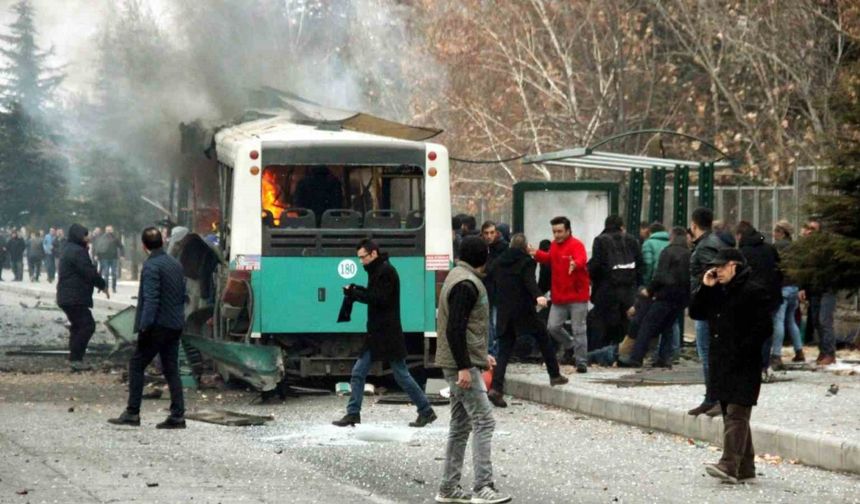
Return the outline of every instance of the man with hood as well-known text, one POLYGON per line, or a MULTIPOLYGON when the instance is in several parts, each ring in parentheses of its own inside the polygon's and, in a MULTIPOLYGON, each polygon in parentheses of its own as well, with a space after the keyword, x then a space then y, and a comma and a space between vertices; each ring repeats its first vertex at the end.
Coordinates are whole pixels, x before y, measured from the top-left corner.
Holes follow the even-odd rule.
POLYGON ((754 280, 751 269, 740 251, 732 248, 721 249, 708 263, 709 268, 704 274, 701 282, 693 291, 690 312, 695 319, 705 321, 709 327, 709 379, 712 397, 719 402, 724 424, 723 454, 718 463, 706 466, 706 473, 727 483, 734 483, 755 478, 754 451, 749 422, 752 408, 757 402, 761 385, 761 348, 773 330, 767 289, 754 280))
POLYGON ((499 342, 499 352, 497 358, 497 365, 494 370, 491 389, 488 393, 489 400, 497 407, 507 407, 503 397, 506 368, 512 355, 518 335, 528 334, 534 336, 543 357, 552 386, 565 384, 569 380, 561 374, 555 352, 551 346, 546 326, 535 310, 536 306, 547 308, 548 300, 538 287, 536 280, 536 263, 528 252, 528 242, 522 232, 513 235, 510 247, 497 258, 488 268, 488 276, 492 277, 496 290, 505 294, 498 299, 496 326, 499 342))
POLYGON ((656 222, 648 226, 648 236, 645 240, 642 246, 643 274, 643 286, 647 286, 653 278, 657 267, 661 252, 669 245, 669 234, 661 223, 656 222))
POLYGON ((594 345, 588 345, 599 348, 609 344, 621 342, 626 332, 627 312, 634 304, 638 285, 642 285, 643 261, 639 243, 636 238, 625 232, 622 218, 617 215, 610 215, 605 220, 605 230, 594 239, 592 254, 587 266, 592 284, 591 300, 594 305, 594 345))
POLYGON ((457 262, 444 281, 440 294, 437 316, 437 342, 436 361, 450 387, 450 420, 443 475, 435 501, 445 503, 475 503, 496 504, 510 501, 511 497, 499 493, 495 488, 491 458, 491 446, 495 423, 482 372, 495 366, 495 359, 488 354, 487 337, 489 329, 489 305, 487 293, 482 280, 488 256, 487 246, 479 237, 467 236, 462 241, 457 262), (474 483, 472 493, 465 491, 460 484, 466 448, 471 434, 474 483))
POLYGON ((339 427, 352 426, 361 423, 360 415, 366 378, 374 361, 388 361, 395 380, 416 406, 419 417, 408 425, 412 427, 423 427, 435 421, 437 417, 426 396, 410 374, 405 361, 407 351, 401 324, 400 305, 400 286, 398 273, 388 260, 388 254, 380 252, 378 244, 374 240, 364 239, 357 245, 357 255, 368 275, 368 286, 364 287, 353 284, 344 287, 344 296, 351 300, 368 305, 367 324, 367 334, 364 347, 352 370, 351 379, 351 394, 347 407, 347 415, 332 423, 339 427))
POLYGON ((73 371, 79 371, 89 368, 82 363, 87 347, 95 329, 95 323, 91 311, 93 304, 93 289, 96 288, 110 298, 106 284, 99 274, 89 255, 88 248, 88 229, 76 223, 69 227, 68 240, 64 247, 59 266, 57 289, 57 304, 65 313, 70 323, 70 364, 73 371))

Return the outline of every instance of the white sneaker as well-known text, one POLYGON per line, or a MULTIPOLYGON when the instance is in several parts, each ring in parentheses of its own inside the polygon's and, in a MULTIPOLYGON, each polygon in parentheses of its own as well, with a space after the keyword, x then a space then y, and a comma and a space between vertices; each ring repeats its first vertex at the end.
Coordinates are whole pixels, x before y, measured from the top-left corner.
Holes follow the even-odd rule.
POLYGON ((508 502, 512 500, 512 497, 501 494, 491 485, 487 485, 479 490, 472 496, 471 503, 474 504, 499 504, 508 502))
POLYGON ((444 494, 440 492, 435 496, 435 501, 441 503, 472 503, 472 496, 464 491, 459 485, 455 489, 450 492, 444 494))

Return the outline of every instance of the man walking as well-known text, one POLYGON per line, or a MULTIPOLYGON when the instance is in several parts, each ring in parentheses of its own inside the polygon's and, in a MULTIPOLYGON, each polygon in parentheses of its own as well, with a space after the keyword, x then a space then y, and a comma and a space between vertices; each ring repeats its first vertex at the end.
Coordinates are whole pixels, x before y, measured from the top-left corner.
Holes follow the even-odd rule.
POLYGON ((64 250, 60 263, 57 287, 57 304, 65 313, 70 323, 69 360, 72 371, 79 371, 89 369, 83 362, 87 347, 95 329, 95 323, 91 311, 93 304, 93 289, 97 288, 109 297, 105 283, 98 273, 88 254, 88 230, 79 224, 72 224, 69 229, 69 238, 64 250))
POLYGON ((412 427, 423 427, 435 421, 437 417, 426 396, 410 374, 405 361, 407 352, 401 324, 400 305, 400 286, 397 270, 390 264, 387 253, 380 253, 379 246, 375 241, 367 239, 361 241, 357 248, 357 255, 368 274, 368 284, 366 288, 354 284, 344 287, 344 294, 347 298, 368 305, 367 324, 367 333, 364 347, 352 370, 351 381, 351 393, 345 416, 333 422, 334 425, 344 427, 361 423, 360 415, 366 378, 374 361, 387 361, 391 367, 395 380, 416 406, 418 411, 418 418, 408 425, 412 427))
POLYGON ((494 487, 491 457, 491 445, 495 422, 481 372, 496 365, 494 358, 488 354, 487 339, 489 320, 489 305, 486 290, 481 279, 488 255, 486 244, 478 237, 465 237, 461 244, 458 261, 445 280, 440 293, 437 323, 438 331, 436 361, 450 387, 450 409, 451 413, 443 476, 435 501, 445 503, 501 503, 510 501, 511 497, 500 494, 494 487), (474 482, 472 494, 464 491, 460 485, 466 447, 471 433, 472 441, 474 482))
POLYGON ((17 229, 12 229, 11 236, 6 245, 8 257, 13 275, 13 280, 19 282, 23 280, 23 258, 26 247, 26 243, 19 235, 17 229))
POLYGON ((536 250, 530 247, 530 252, 538 263, 551 265, 551 298, 552 302, 548 322, 548 330, 551 336, 563 346, 564 353, 560 363, 567 364, 575 363, 577 373, 586 373, 588 348, 586 333, 586 320, 590 283, 589 273, 586 266, 587 256, 585 248, 581 241, 572 236, 569 218, 562 216, 553 218, 550 222, 554 239, 548 251, 536 250), (573 334, 569 334, 563 326, 569 318, 573 334))
POLYGON ((496 288, 492 273, 490 273, 491 266, 508 248, 508 244, 497 229, 495 223, 491 221, 487 221, 482 224, 481 231, 481 236, 488 248, 487 274, 484 280, 485 286, 487 290, 490 303, 489 349, 490 354, 494 356, 498 356, 499 346, 498 339, 500 335, 496 328, 496 321, 498 317, 498 312, 499 292, 496 288))
POLYGON ((142 267, 134 329, 138 336, 137 346, 129 364, 129 395, 127 407, 119 417, 108 420, 111 424, 140 426, 140 411, 144 381, 144 371, 156 355, 160 356, 163 373, 171 395, 170 413, 166 420, 156 425, 157 429, 184 429, 186 425, 184 417, 184 400, 178 360, 180 340, 185 320, 184 313, 186 290, 183 268, 179 262, 165 253, 161 233, 153 226, 142 231, 142 243, 144 250, 149 256, 142 267))
POLYGON ((37 233, 31 233, 27 245, 27 256, 29 275, 30 282, 38 282, 40 278, 42 265, 45 255, 43 248, 44 231, 40 231, 37 233))
POLYGON ((767 289, 754 281, 742 253, 735 249, 727 248, 720 251, 709 263, 710 268, 703 276, 702 283, 694 291, 690 309, 692 315, 708 324, 710 341, 710 381, 712 396, 719 401, 724 423, 723 455, 718 463, 706 466, 706 473, 728 483, 734 483, 755 478, 754 450, 749 423, 752 408, 757 402, 761 385, 761 347, 772 334, 772 318, 768 306, 769 301, 767 289))
POLYGON ((112 291, 116 293, 117 280, 119 273, 119 259, 123 254, 124 249, 120 239, 114 233, 113 226, 109 225, 105 227, 105 232, 99 239, 97 251, 99 264, 99 269, 102 276, 111 287, 112 291))
MULTIPOLYGON (((730 247, 718 235, 712 232, 713 216, 712 210, 704 207, 699 207, 693 211, 691 219, 691 229, 693 240, 693 250, 690 260, 690 272, 691 292, 696 290, 701 285, 703 276, 710 263, 722 249, 730 247)), ((691 317, 695 322, 697 353, 702 363, 706 389, 706 394, 701 404, 687 413, 694 416, 706 413, 713 417, 720 414, 717 402, 711 392, 709 376, 709 326, 706 320, 698 318, 691 313, 691 317)))
POLYGON ((611 215, 606 218, 604 231, 594 239, 592 255, 588 263, 588 270, 593 287, 591 298, 594 305, 594 347, 599 348, 607 345, 621 342, 626 332, 627 320, 627 311, 633 306, 638 286, 642 284, 643 262, 639 242, 632 236, 626 233, 620 216, 611 215))
POLYGON ((498 364, 494 370, 491 389, 488 393, 489 400, 497 407, 507 407, 503 397, 506 368, 513 352, 517 337, 524 334, 532 335, 535 339, 545 362, 551 385, 562 385, 568 382, 567 378, 561 375, 556 355, 551 346, 546 326, 535 310, 536 305, 546 308, 547 300, 537 286, 536 277, 536 262, 529 256, 526 237, 521 232, 512 236, 510 247, 488 268, 488 275, 493 278, 495 287, 504 296, 499 296, 498 314, 496 325, 499 337, 499 353, 497 357, 498 364))
POLYGON ((51 227, 48 234, 43 238, 42 245, 45 256, 44 257, 44 261, 48 282, 53 283, 56 271, 56 264, 54 255, 54 251, 56 235, 56 228, 51 227))
MULTIPOLYGON (((834 315, 837 303, 836 292, 826 287, 806 285, 801 288, 798 294, 799 301, 808 301, 807 321, 806 326, 808 334, 813 330, 818 335, 819 353, 815 363, 820 366, 827 366, 835 363, 836 344, 834 328, 834 315)), ((811 218, 804 227, 803 234, 803 240, 813 240, 821 231, 821 222, 811 218)))

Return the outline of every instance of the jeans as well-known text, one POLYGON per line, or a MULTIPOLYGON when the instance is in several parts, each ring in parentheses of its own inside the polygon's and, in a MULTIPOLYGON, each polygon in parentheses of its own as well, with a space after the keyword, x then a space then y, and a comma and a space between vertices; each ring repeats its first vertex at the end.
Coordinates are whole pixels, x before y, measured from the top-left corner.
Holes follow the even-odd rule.
MULTIPOLYGON (((432 410, 429 400, 410 374, 404 359, 388 361, 396 382, 409 397, 412 402, 416 405, 419 415, 429 414, 432 410)), ((361 410, 366 379, 373 361, 370 350, 365 350, 356 361, 352 370, 351 379, 351 393, 347 408, 347 414, 358 415, 361 410)))
POLYGON ((443 369, 443 374, 450 388, 450 408, 451 414, 442 481, 440 485, 440 493, 444 495, 454 490, 460 482, 467 443, 472 433, 472 447, 474 480, 473 489, 477 491, 493 483, 493 474, 491 458, 491 444, 495 423, 492 413, 492 407, 487 396, 487 391, 479 369, 474 367, 469 369, 472 381, 470 389, 462 389, 457 384, 457 371, 452 369, 443 369))
POLYGON ((702 363, 706 389, 706 393, 704 402, 709 404, 716 403, 716 399, 712 397, 712 393, 710 389, 709 370, 709 365, 708 361, 709 355, 709 326, 707 321, 695 320, 696 341, 697 351, 699 357, 702 363))
POLYGON ((95 330, 95 322, 89 307, 82 305, 75 306, 61 306, 68 319, 70 324, 70 334, 69 347, 70 351, 69 360, 73 362, 78 361, 82 361, 85 355, 88 344, 95 330))
POLYGON ((609 367, 615 364, 619 357, 619 345, 609 345, 600 349, 594 350, 588 352, 588 363, 609 367))
MULTIPOLYGON (((517 339, 517 334, 512 323, 509 322, 504 332, 499 338, 499 355, 497 360, 497 364, 493 372, 492 388, 500 393, 504 393, 504 384, 507 365, 513 353, 515 344, 517 339)), ((535 339, 545 362, 548 373, 551 379, 560 376, 559 365, 555 353, 551 347, 547 330, 543 329, 531 334, 535 339)))
POLYGON ((783 301, 774 315, 773 322, 773 342, 771 353, 772 357, 781 357, 786 328, 787 327, 791 337, 793 347, 795 352, 801 351, 803 347, 803 342, 801 337, 800 330, 795 319, 795 311, 798 305, 798 292, 799 290, 797 286, 785 286, 781 288, 783 301))
POLYGON ((651 303, 643 317, 637 333, 635 347, 630 359, 633 363, 641 365, 646 355, 651 339, 660 335, 657 360, 663 363, 672 363, 673 329, 676 325, 678 314, 684 310, 682 304, 660 300, 656 300, 651 303))
POLYGON ((836 307, 836 294, 833 292, 827 292, 815 297, 809 302, 816 305, 817 318, 814 321, 815 329, 819 336, 819 351, 820 355, 834 356, 836 351, 835 344, 834 319, 834 314, 836 307))
POLYGON ((48 255, 44 260, 44 264, 49 284, 54 281, 56 270, 56 263, 53 255, 48 255))
POLYGON ((180 338, 183 330, 176 330, 166 329, 157 326, 145 333, 139 332, 137 346, 129 364, 129 396, 127 408, 127 413, 137 415, 140 411, 144 381, 144 371, 156 355, 160 356, 163 375, 167 382, 171 397, 170 408, 170 416, 176 418, 184 418, 184 400, 178 360, 180 338))
POLYGON ((579 303, 559 304, 553 303, 550 309, 548 324, 548 332, 555 340, 561 344, 564 350, 574 350, 576 365, 587 364, 587 352, 588 348, 586 330, 587 302, 579 303), (564 322, 570 318, 573 336, 563 328, 564 322))
POLYGON ((490 310, 490 317, 488 325, 489 326, 488 349, 488 353, 494 357, 498 357, 499 347, 499 343, 498 336, 496 332, 496 324, 498 312, 498 307, 492 306, 490 310))
POLYGON ((99 259, 99 269, 100 274, 108 285, 109 285, 115 293, 116 287, 118 272, 118 259, 99 259))

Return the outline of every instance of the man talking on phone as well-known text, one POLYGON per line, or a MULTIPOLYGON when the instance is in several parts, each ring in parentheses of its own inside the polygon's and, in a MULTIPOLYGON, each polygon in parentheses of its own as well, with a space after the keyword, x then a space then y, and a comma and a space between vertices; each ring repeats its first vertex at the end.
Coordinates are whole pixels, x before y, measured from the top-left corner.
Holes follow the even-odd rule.
POLYGON ((487 246, 481 238, 470 236, 464 238, 460 245, 458 261, 447 277, 441 289, 437 318, 437 339, 436 364, 442 368, 443 374, 450 387, 450 422, 442 482, 435 500, 444 503, 462 503, 493 504, 511 501, 511 497, 500 494, 494 487, 491 457, 491 444, 495 423, 486 387, 481 375, 482 371, 494 367, 495 359, 488 354, 489 308, 488 296, 482 280, 488 256, 487 246), (460 482, 466 447, 471 432, 472 438, 474 484, 472 493, 462 490, 460 482))
POLYGON ((773 325, 768 306, 769 293, 766 287, 755 282, 751 276, 751 269, 740 251, 730 248, 720 250, 710 262, 701 284, 694 292, 690 308, 691 316, 708 324, 710 344, 709 361, 710 385, 713 396, 719 402, 724 422, 723 454, 718 463, 706 466, 706 473, 728 483, 734 483, 755 478, 754 451, 749 423, 752 408, 757 402, 761 385, 761 350, 763 342, 771 336, 773 325))

